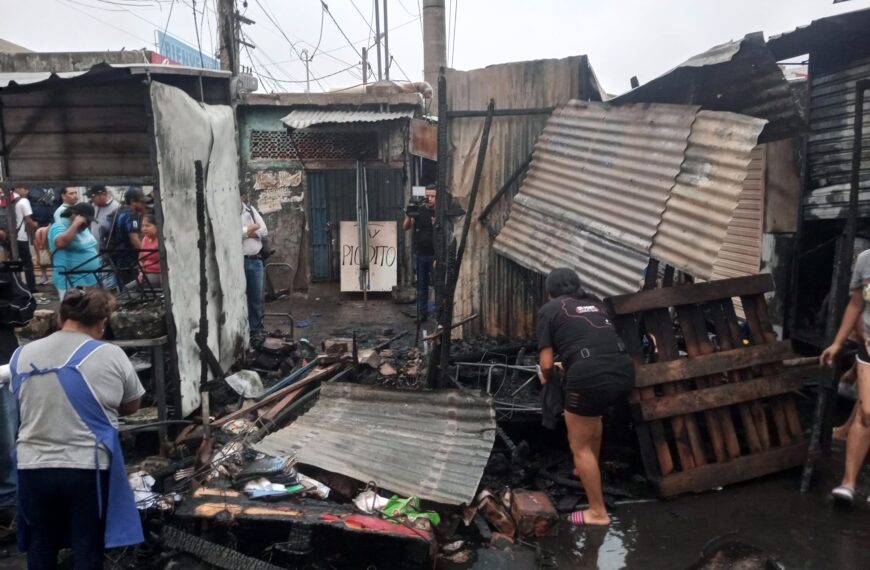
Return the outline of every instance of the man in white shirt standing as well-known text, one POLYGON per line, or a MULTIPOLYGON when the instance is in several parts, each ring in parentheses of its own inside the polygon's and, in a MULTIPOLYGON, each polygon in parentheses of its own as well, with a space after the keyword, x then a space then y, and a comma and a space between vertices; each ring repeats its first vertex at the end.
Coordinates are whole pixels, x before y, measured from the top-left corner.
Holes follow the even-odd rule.
POLYGON ((241 190, 241 201, 242 248, 244 257, 244 264, 250 335, 254 336, 263 332, 262 316, 263 312, 264 276, 263 251, 263 239, 268 236, 268 231, 262 217, 253 206, 249 204, 247 191, 241 190))
POLYGON ((24 264, 26 281, 28 289, 31 293, 36 292, 36 285, 33 262, 30 246, 30 240, 29 236, 37 229, 38 225, 32 216, 33 213, 31 205, 27 197, 29 192, 27 188, 21 187, 14 189, 15 210, 18 254, 20 259, 24 264))

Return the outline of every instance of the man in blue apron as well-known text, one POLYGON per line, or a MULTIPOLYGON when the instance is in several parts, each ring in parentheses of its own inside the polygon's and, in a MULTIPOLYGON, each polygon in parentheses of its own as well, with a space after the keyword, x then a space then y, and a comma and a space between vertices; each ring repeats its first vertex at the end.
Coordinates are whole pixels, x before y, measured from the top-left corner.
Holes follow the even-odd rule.
POLYGON ((141 522, 126 475, 117 425, 118 417, 136 411, 144 391, 128 358, 120 348, 101 341, 108 317, 114 308, 114 298, 104 290, 92 289, 84 292, 76 290, 69 291, 60 308, 62 329, 46 338, 31 343, 16 351, 11 363, 13 391, 19 403, 20 425, 16 452, 19 482, 19 548, 27 552, 29 569, 56 568, 59 549, 72 548, 75 569, 102 569, 104 549, 135 544, 143 540, 141 522))

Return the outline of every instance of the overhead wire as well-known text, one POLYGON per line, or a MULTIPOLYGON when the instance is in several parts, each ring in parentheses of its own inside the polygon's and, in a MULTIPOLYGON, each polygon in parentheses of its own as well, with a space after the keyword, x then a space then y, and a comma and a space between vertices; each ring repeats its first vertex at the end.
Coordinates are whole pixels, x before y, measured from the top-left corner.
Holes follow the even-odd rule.
POLYGON ((309 61, 313 60, 314 56, 317 52, 320 46, 322 38, 325 16, 324 12, 326 11, 325 4, 322 3, 321 16, 320 29, 317 44, 314 48, 313 52, 309 55, 309 61))
POLYGON ((350 46, 356 52, 358 56, 362 57, 362 54, 360 52, 347 36, 344 31, 338 23, 326 4, 324 0, 320 0, 322 5, 326 12, 330 17, 344 38, 350 46))
POLYGON ((172 2, 170 5, 169 11, 165 26, 164 25, 163 36, 165 37, 168 31, 169 24, 171 19, 175 2, 175 0, 172 0, 172 2))
POLYGON ((199 27, 197 23, 196 0, 192 0, 193 16, 193 20, 196 34, 197 44, 197 48, 199 52, 199 56, 201 68, 205 68, 204 61, 204 57, 202 52, 202 48, 200 38, 199 27))
MULTIPOLYGON (((270 12, 266 8, 260 0, 255 0, 256 3, 260 8, 272 24, 281 34, 291 47, 291 48, 297 55, 302 62, 306 59, 297 48, 295 44, 287 35, 270 12)), ((323 91, 325 91, 325 89, 318 79, 314 80, 323 91)))
POLYGON ((105 25, 144 42, 148 45, 153 45, 152 41, 143 38, 128 30, 110 23, 87 12, 69 3, 69 0, 57 0, 58 2, 67 7, 84 15, 105 25))

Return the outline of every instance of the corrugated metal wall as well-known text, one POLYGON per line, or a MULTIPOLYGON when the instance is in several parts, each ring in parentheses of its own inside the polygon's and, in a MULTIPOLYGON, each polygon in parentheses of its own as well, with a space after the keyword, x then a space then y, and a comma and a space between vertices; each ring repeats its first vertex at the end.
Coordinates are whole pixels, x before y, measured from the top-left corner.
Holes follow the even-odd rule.
MULTIPOLYGON (((814 58, 810 106, 810 132, 808 142, 810 193, 805 197, 804 213, 805 219, 826 219, 843 218, 847 215, 852 160, 855 108, 855 84, 857 80, 870 78, 870 53, 860 57, 836 57, 820 58, 817 66, 814 58)), ((860 216, 870 216, 870 98, 865 98, 863 144, 861 175, 860 216)))
MULTIPOLYGON (((338 260, 338 221, 356 221, 356 173, 352 170, 327 170, 308 172, 308 189, 309 221, 311 241, 311 281, 337 281, 341 275, 338 260)), ((405 232, 401 231, 405 194, 402 183, 403 173, 401 169, 367 168, 367 177, 370 221, 396 221, 399 225, 397 237, 399 251, 404 251, 405 232)), ((400 256, 398 268, 400 279, 405 267, 404 256, 400 256)))
POLYGON ((765 145, 758 145, 753 149, 742 191, 738 199, 738 205, 728 226, 725 238, 714 267, 713 279, 721 279, 756 274, 760 269, 764 209, 765 145))
MULTIPOLYGON (((498 256, 492 248, 492 242, 504 224, 509 210, 510 197, 505 197, 494 209, 487 224, 472 222, 456 293, 454 315, 459 318, 479 311, 482 317, 464 327, 463 334, 483 333, 513 336, 533 336, 536 311, 543 297, 542 277, 498 256)), ((580 95, 582 55, 559 60, 543 60, 496 65, 472 71, 447 70, 447 103, 450 110, 485 110, 490 98, 495 98, 496 108, 537 108, 561 105, 580 95)), ((494 119, 490 135, 488 155, 483 170, 475 217, 518 166, 527 159, 547 119, 547 115, 530 115, 521 117, 501 117, 494 119)), ((462 205, 466 204, 471 185, 483 123, 483 119, 452 119, 449 128, 451 156, 449 189, 462 205)))

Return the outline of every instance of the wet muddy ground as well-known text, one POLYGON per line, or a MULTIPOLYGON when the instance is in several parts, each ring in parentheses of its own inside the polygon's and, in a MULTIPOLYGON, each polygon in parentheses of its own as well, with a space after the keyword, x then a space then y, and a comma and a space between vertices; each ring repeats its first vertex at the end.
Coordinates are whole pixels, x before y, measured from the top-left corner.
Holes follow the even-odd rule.
MULTIPOLYGON (((653 501, 619 505, 613 513, 613 525, 607 529, 563 527, 558 537, 542 539, 540 545, 553 553, 558 568, 591 569, 689 569, 722 547, 729 553, 724 565, 710 568, 738 568, 741 560, 770 561, 788 569, 870 569, 870 505, 864 499, 870 488, 870 470, 865 469, 855 505, 850 511, 834 506, 827 497, 828 491, 839 482, 842 454, 836 452, 829 463, 821 462, 814 489, 804 496, 799 492, 800 470, 795 470, 716 491, 664 501, 653 501)), ((766 568, 753 563, 745 568, 766 568)))

